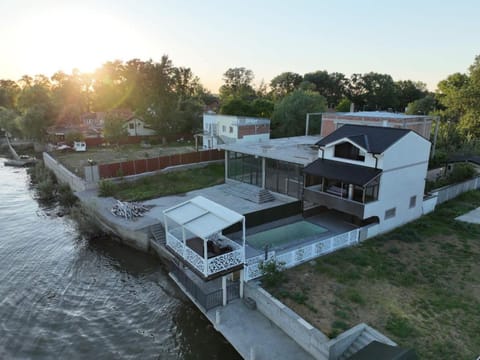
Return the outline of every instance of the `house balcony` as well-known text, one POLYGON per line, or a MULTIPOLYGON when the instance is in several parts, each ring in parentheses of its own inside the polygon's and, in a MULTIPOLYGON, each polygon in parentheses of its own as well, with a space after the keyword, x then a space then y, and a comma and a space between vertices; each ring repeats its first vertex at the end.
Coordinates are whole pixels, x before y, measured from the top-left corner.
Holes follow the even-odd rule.
POLYGON ((326 191, 321 191, 321 184, 304 188, 304 200, 319 205, 358 217, 360 219, 365 219, 365 211, 367 204, 348 198, 342 189, 333 187, 326 191))
POLYGON ((181 230, 177 228, 166 233, 166 243, 167 247, 170 251, 189 265, 193 270, 201 275, 205 278, 212 278, 242 268, 244 263, 244 248, 239 244, 223 235, 219 235, 217 239, 205 241, 198 237, 194 237, 187 239, 183 243, 181 230), (206 251, 207 257, 205 260, 205 243, 207 247, 206 251))

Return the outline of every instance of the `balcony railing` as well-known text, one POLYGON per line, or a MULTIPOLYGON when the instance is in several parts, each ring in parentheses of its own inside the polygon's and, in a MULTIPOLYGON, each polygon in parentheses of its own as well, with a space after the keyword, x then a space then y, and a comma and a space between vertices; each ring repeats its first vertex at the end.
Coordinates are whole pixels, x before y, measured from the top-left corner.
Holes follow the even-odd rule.
POLYGON ((317 204, 325 206, 331 209, 333 209, 352 215, 356 216, 361 219, 364 219, 365 209, 366 204, 351 200, 347 198, 325 192, 320 191, 315 187, 309 188, 309 187, 304 189, 304 200, 317 204))
POLYGON ((240 245, 222 235, 221 239, 223 243, 231 247, 234 250, 217 256, 214 256, 206 260, 187 245, 186 247, 181 239, 179 239, 169 232, 167 232, 166 243, 169 248, 187 262, 195 269, 201 273, 206 277, 228 270, 243 264, 244 262, 244 250, 240 245))

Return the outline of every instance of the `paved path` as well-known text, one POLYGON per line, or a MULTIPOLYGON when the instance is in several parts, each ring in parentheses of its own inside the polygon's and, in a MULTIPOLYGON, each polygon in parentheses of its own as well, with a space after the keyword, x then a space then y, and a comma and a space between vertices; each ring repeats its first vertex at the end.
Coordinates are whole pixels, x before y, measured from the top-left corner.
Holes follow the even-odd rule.
POLYGON ((472 223, 476 224, 480 224, 480 207, 478 208, 473 210, 465 214, 460 216, 455 219, 456 220, 472 223))
POLYGON ((312 360, 314 358, 304 350, 286 334, 258 311, 249 309, 238 299, 230 303, 225 307, 221 307, 208 311, 206 315, 213 324, 215 324, 216 310, 219 309, 221 316, 221 320, 220 324, 215 326, 236 349, 244 359, 250 359, 250 349, 254 346, 255 356, 255 360, 268 360, 272 359, 279 360, 312 360))

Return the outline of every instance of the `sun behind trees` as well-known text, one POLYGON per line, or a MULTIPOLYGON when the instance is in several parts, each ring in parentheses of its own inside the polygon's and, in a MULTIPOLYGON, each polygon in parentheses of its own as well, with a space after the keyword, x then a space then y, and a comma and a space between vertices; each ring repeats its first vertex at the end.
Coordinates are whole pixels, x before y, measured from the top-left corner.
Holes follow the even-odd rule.
POLYGON ((410 80, 394 81, 390 75, 372 72, 347 76, 339 72, 315 71, 302 75, 294 72, 284 72, 273 78, 268 85, 262 81, 258 86, 254 86, 254 72, 244 67, 228 68, 223 75, 224 84, 220 87, 218 96, 211 93, 202 86, 198 77, 188 68, 175 66, 166 54, 158 61, 133 59, 126 62, 116 60, 105 63, 93 73, 81 73, 74 69, 70 75, 59 71, 49 78, 43 75, 30 76, 26 75, 17 81, 5 79, 0 81, 0 126, 16 136, 44 141, 47 128, 52 125, 79 124, 82 114, 93 112, 107 112, 120 109, 127 109, 143 120, 160 136, 193 133, 201 128, 201 114, 209 108, 224 114, 272 118, 272 136, 302 135, 304 131, 304 121, 306 113, 330 110, 348 111, 353 102, 356 111, 369 110, 378 110, 437 115, 441 118, 437 145, 439 158, 445 157, 452 152, 477 152, 476 140, 480 133, 480 58, 477 57, 467 73, 452 74, 438 84, 438 90, 434 93, 428 91, 423 83, 410 80))

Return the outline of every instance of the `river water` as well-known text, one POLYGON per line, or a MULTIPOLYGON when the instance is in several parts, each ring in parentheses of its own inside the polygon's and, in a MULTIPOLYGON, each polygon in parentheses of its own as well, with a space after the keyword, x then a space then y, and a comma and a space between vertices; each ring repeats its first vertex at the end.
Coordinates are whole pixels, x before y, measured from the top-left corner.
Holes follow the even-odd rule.
POLYGON ((158 259, 126 247, 108 238, 89 240, 79 234, 72 220, 67 217, 56 217, 56 207, 37 202, 25 170, 5 167, 0 159, 0 359, 241 359, 238 354, 191 303, 181 294, 158 259))

